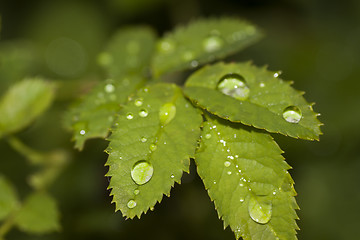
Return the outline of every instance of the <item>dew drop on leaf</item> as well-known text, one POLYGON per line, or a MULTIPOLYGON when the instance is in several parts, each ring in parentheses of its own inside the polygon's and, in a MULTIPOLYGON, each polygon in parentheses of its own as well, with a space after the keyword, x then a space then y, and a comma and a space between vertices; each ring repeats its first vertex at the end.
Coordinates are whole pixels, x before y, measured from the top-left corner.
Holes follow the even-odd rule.
POLYGON ((212 135, 208 133, 208 134, 205 135, 205 137, 206 139, 210 139, 212 135))
POLYGON ((106 84, 104 88, 105 92, 110 93, 114 92, 115 88, 114 85, 109 83, 110 84, 106 84))
POLYGON ((127 207, 131 209, 135 207, 136 207, 137 204, 136 201, 132 200, 129 200, 127 204, 127 207))
POLYGON ((261 224, 265 224, 270 221, 272 214, 272 206, 271 202, 267 200, 263 201, 260 197, 251 197, 249 201, 248 209, 250 217, 256 222, 261 224))
POLYGON ((147 138, 145 137, 143 137, 139 140, 144 143, 147 142, 147 138))
POLYGON ((169 123, 175 117, 176 113, 176 106, 172 103, 166 103, 160 108, 159 115, 161 125, 165 125, 169 123))
POLYGON ((142 109, 141 111, 140 109, 139 116, 142 117, 147 117, 148 115, 148 113, 146 109, 142 109))
POLYGON ((166 53, 171 53, 175 48, 175 44, 172 40, 168 39, 164 39, 159 42, 157 47, 159 52, 166 53))
POLYGON ((229 167, 231 164, 231 162, 229 161, 225 161, 224 164, 225 167, 229 167))
POLYGON ((134 118, 132 117, 134 117, 132 113, 128 113, 126 116, 126 118, 130 120, 134 118))
POLYGON ((139 189, 135 189, 134 192, 135 195, 137 195, 141 192, 140 191, 139 189))
POLYGON ((217 89, 224 94, 232 97, 239 100, 245 100, 249 97, 250 91, 250 90, 246 84, 244 78, 237 74, 232 74, 227 74, 221 78, 217 86, 217 89))
POLYGON ((283 118, 288 122, 293 123, 297 123, 301 120, 302 116, 301 110, 298 107, 294 106, 288 106, 290 107, 286 107, 283 112, 283 118))
POLYGON ((157 148, 158 147, 154 144, 151 144, 149 148, 150 148, 151 151, 155 151, 157 148))
POLYGON ((86 131, 82 129, 81 131, 80 129, 80 135, 84 136, 86 133, 86 131))
POLYGON ((131 176, 134 182, 139 185, 142 185, 150 181, 153 175, 153 172, 154 170, 152 166, 149 162, 143 160, 135 163, 131 171, 131 176))
POLYGON ((138 99, 136 99, 134 103, 135 105, 135 106, 139 107, 142 106, 143 102, 144 101, 140 98, 138 99))
POLYGON ((213 52, 219 50, 224 44, 224 40, 219 36, 214 35, 207 37, 203 42, 203 47, 206 52, 213 52))

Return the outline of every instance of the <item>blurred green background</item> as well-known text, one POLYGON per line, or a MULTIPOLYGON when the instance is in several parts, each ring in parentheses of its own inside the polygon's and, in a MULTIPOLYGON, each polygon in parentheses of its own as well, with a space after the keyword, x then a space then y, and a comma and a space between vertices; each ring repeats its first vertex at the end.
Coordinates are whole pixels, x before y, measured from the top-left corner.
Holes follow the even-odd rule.
MULTIPOLYGON (((229 59, 241 61, 251 60, 257 65, 268 65, 270 70, 282 70, 282 79, 295 81, 294 87, 306 92, 305 97, 309 102, 316 102, 314 110, 321 113, 320 120, 325 124, 322 128, 324 134, 319 142, 309 142, 275 136, 289 164, 294 168, 291 173, 295 181, 298 194, 297 201, 301 208, 298 214, 301 219, 298 223, 301 229, 298 234, 299 239, 357 239, 360 209, 360 110, 360 1, 356 0, 306 0, 227 0, 219 1, 197 0, 168 1, 164 0, 51 0, 34 0, 30 1, 12 0, 0 0, 1 23, 0 56, 0 95, 11 85, 26 76, 41 76, 61 82, 56 101, 48 111, 30 127, 16 135, 30 146, 40 150, 65 149, 71 153, 71 162, 50 189, 51 194, 57 199, 61 212, 62 232, 33 237, 14 229, 7 235, 7 239, 168 239, 235 239, 230 229, 224 229, 193 165, 190 174, 184 174, 183 183, 172 190, 170 198, 164 197, 162 203, 155 206, 155 211, 147 213, 139 220, 124 220, 120 213, 115 213, 107 187, 108 181, 104 176, 107 170, 104 166, 106 155, 103 151, 108 143, 100 140, 88 141, 83 152, 74 151, 70 134, 63 129, 61 120, 64 112, 72 101, 80 94, 86 91, 94 81, 102 79, 103 75, 95 60, 114 30, 124 25, 147 24, 153 27, 160 35, 177 25, 198 17, 217 16, 235 16, 249 20, 263 29, 266 35, 263 40, 229 59)), ((0 140, 0 171, 15 184, 21 197, 25 196, 32 190, 27 183, 27 176, 35 170, 29 167, 23 157, 13 150, 4 140, 0 140)))

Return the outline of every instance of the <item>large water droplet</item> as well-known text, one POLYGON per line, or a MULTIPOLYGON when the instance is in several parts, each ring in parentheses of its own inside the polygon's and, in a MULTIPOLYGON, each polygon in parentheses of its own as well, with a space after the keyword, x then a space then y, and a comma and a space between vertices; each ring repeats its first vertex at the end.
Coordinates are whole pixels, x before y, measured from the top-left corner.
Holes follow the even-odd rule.
POLYGON ((207 139, 210 139, 212 135, 209 133, 205 135, 206 140, 207 139))
POLYGON ((265 224, 270 221, 272 214, 272 205, 270 201, 268 200, 260 199, 263 197, 251 197, 249 201, 248 209, 250 217, 256 222, 261 224, 265 224))
POLYGON ((127 207, 131 209, 135 207, 136 207, 137 203, 133 200, 129 200, 127 204, 127 207))
POLYGON ((221 78, 218 84, 217 89, 224 94, 235 98, 236 99, 241 100, 245 100, 249 97, 250 91, 250 90, 246 84, 244 78, 241 76, 237 74, 227 74, 221 78))
POLYGON ((219 50, 224 44, 224 40, 219 36, 214 35, 207 37, 203 42, 203 47, 205 51, 209 52, 213 52, 219 50))
POLYGON ((148 113, 146 109, 142 109, 141 111, 140 109, 139 116, 142 117, 147 117, 148 115, 148 113))
POLYGON ((169 123, 175 117, 176 113, 176 106, 172 103, 166 103, 160 108, 159 112, 159 116, 161 125, 165 125, 169 123))
POLYGON ((135 106, 139 107, 142 106, 143 102, 143 99, 139 98, 140 99, 136 99, 134 103, 135 105, 135 106))
POLYGON ((131 176, 135 183, 139 185, 142 185, 148 182, 149 182, 153 175, 153 172, 154 170, 152 166, 149 162, 143 160, 136 163, 135 163, 131 171, 131 176))
POLYGON ((134 118, 132 117, 134 117, 132 113, 128 113, 126 116, 126 118, 130 120, 134 118))
POLYGON ((293 123, 297 123, 301 120, 302 116, 301 110, 298 107, 294 106, 288 106, 290 107, 286 107, 283 112, 283 118, 288 122, 293 123))

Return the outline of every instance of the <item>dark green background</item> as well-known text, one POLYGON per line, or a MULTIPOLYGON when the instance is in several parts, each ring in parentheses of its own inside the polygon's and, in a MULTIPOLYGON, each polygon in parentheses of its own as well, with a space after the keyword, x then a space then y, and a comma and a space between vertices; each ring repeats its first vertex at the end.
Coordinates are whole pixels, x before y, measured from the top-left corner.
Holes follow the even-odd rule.
MULTIPOLYGON (((47 151, 60 148, 71 152, 71 162, 49 191, 58 199, 61 212, 62 232, 41 236, 31 236, 12 229, 6 239, 173 239, 235 239, 230 230, 223 231, 222 223, 217 217, 214 207, 195 172, 193 165, 191 175, 184 175, 183 185, 178 185, 171 191, 171 198, 164 197, 162 203, 155 206, 155 211, 144 215, 141 220, 124 220, 120 213, 114 213, 114 208, 108 195, 105 163, 107 155, 102 151, 106 146, 106 141, 92 140, 87 143, 83 152, 73 151, 70 134, 63 129, 61 120, 63 113, 76 96, 85 91, 91 83, 102 78, 103 74, 96 64, 96 57, 113 32, 121 26, 135 24, 149 24, 160 34, 179 24, 198 17, 217 16, 234 16, 244 18, 258 25, 267 34, 263 40, 229 59, 242 61, 251 60, 257 65, 268 65, 270 70, 282 70, 282 79, 295 81, 294 87, 306 92, 305 97, 309 102, 316 102, 314 110, 321 113, 320 120, 325 124, 322 128, 324 134, 319 142, 310 142, 275 136, 289 164, 294 168, 291 173, 296 183, 295 187, 298 193, 297 200, 302 210, 297 212, 301 219, 298 223, 301 229, 298 234, 299 239, 333 240, 338 239, 357 239, 360 222, 360 156, 359 152, 360 146, 360 1, 356 0, 302 0, 284 1, 246 0, 226 0, 218 1, 196 0, 171 1, 161 0, 112 0, 94 1, 34 0, 30 1, 0 0, 0 12, 2 20, 0 47, 0 90, 1 94, 13 83, 25 76, 42 76, 62 82, 57 100, 50 110, 31 126, 17 135, 27 144, 37 149, 47 151)), ((16 184, 20 197, 26 196, 31 190, 27 183, 27 176, 34 171, 21 156, 10 148, 6 141, 0 139, 0 171, 16 184)))

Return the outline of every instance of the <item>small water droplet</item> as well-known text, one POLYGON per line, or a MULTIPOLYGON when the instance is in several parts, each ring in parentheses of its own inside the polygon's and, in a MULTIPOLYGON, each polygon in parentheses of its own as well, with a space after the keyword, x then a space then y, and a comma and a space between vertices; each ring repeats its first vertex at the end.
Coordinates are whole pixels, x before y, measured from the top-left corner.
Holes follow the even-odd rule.
POLYGON ((203 47, 206 52, 213 52, 219 50, 224 45, 224 41, 221 37, 216 35, 214 35, 207 37, 203 42, 203 47))
POLYGON ((261 88, 265 87, 265 85, 262 81, 259 85, 261 88))
POLYGON ((196 68, 199 64, 199 62, 195 60, 194 60, 190 62, 190 67, 192 68, 196 68))
POLYGON ((205 137, 206 139, 210 139, 212 135, 208 133, 208 134, 205 135, 205 137))
POLYGON ((270 221, 272 213, 272 205, 270 201, 261 199, 261 197, 251 197, 249 201, 248 209, 250 217, 256 222, 261 224, 265 224, 270 221))
POLYGON ((241 76, 237 74, 227 74, 221 78, 218 84, 217 89, 224 94, 232 97, 239 100, 245 100, 249 97, 250 91, 248 87, 245 82, 245 79, 241 76))
POLYGON ((281 71, 274 73, 273 77, 274 76, 276 78, 280 76, 281 72, 281 71))
POLYGON ((126 116, 126 118, 130 120, 134 118, 132 117, 134 117, 132 113, 128 113, 126 116))
POLYGON ((230 171, 228 171, 227 174, 230 175, 233 173, 230 171))
POLYGON ((159 52, 165 53, 169 53, 173 52, 173 51, 175 48, 175 42, 173 40, 169 39, 165 39, 163 40, 162 40, 158 43, 157 47, 159 52))
POLYGON ((134 192, 135 195, 137 195, 141 192, 140 191, 139 189, 135 189, 134 192))
POLYGON ((182 59, 185 61, 190 61, 194 59, 195 57, 194 53, 191 51, 185 51, 182 55, 182 59))
POLYGON ((242 187, 245 185, 242 183, 240 183, 239 186, 242 187))
POLYGON ((82 129, 81 131, 80 129, 80 135, 84 136, 86 133, 86 131, 82 129))
POLYGON ((110 84, 106 84, 104 88, 105 92, 110 93, 114 92, 115 88, 115 86, 113 84, 109 83, 110 84))
POLYGON ((294 106, 288 106, 290 107, 286 107, 283 112, 283 118, 288 122, 293 123, 297 123, 301 120, 302 116, 301 110, 298 107, 294 106))
POLYGON ((214 179, 213 184, 217 184, 217 183, 214 179))
POLYGON ((148 113, 146 109, 142 109, 141 111, 140 109, 139 116, 142 117, 147 117, 148 115, 148 113))
POLYGON ((155 151, 157 149, 157 145, 153 144, 151 144, 150 147, 149 147, 151 151, 155 151))
POLYGON ((137 203, 133 200, 129 200, 127 204, 127 207, 131 209, 135 207, 136 207, 137 203))
POLYGON ((142 185, 148 182, 149 182, 153 175, 153 172, 154 170, 152 166, 149 162, 142 160, 137 162, 136 162, 132 168, 131 172, 131 176, 135 183, 139 185, 142 185))
POLYGON ((231 162, 229 161, 225 161, 224 164, 225 167, 229 167, 231 164, 231 162))
POLYGON ((175 177, 173 173, 170 177, 173 179, 175 177))
POLYGON ((166 103, 160 108, 159 113, 160 123, 161 125, 165 125, 169 123, 169 122, 173 120, 176 114, 176 106, 172 103, 166 103))
POLYGON ((135 105, 135 106, 139 107, 142 106, 143 102, 143 99, 139 98, 140 99, 136 99, 134 103, 135 105))
POLYGON ((240 198, 240 202, 244 202, 245 199, 244 198, 240 198))
POLYGON ((144 143, 147 142, 147 138, 145 137, 143 137, 139 140, 144 143))
POLYGON ((273 195, 276 195, 276 191, 273 191, 273 195))

